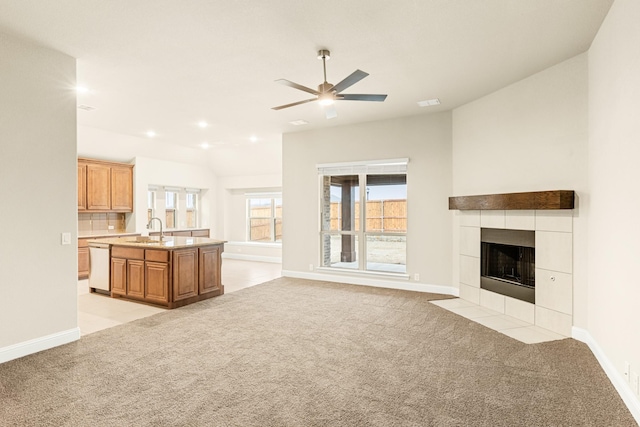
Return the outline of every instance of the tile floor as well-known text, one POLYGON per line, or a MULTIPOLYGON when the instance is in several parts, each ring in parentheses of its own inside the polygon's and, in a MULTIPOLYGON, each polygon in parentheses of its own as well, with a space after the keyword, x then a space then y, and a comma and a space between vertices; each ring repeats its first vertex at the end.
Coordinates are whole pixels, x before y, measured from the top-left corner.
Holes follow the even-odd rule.
MULTIPOLYGON (((89 292, 88 280, 78 280, 78 319, 81 335, 85 335, 165 311, 163 308, 109 297, 105 295, 89 292)), ((225 287, 225 293, 229 293, 274 279, 281 276, 281 264, 224 259, 222 269, 222 282, 225 287)))
POLYGON ((564 336, 504 314, 489 309, 459 298, 431 301, 430 302, 452 312, 462 316, 524 343, 531 344, 568 338, 564 336))

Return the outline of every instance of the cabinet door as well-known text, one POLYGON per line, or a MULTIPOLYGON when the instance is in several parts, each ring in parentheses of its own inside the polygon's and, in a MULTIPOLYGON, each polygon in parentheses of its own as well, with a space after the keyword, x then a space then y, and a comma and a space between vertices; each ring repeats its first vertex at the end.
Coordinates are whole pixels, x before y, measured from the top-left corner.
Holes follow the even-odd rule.
POLYGON ((111 257, 111 292, 115 294, 126 295, 127 273, 126 259, 115 258, 111 257))
POLYGON ((221 283, 221 254, 220 247, 216 246, 212 246, 208 247, 203 247, 199 249, 199 293, 202 294, 219 290, 221 283))
POLYGON ((144 297, 145 270, 144 261, 140 260, 127 260, 127 296, 130 296, 142 298, 144 297))
POLYGON ((168 263, 151 262, 148 260, 145 264, 145 297, 148 301, 166 303, 169 301, 169 273, 170 269, 168 263))
POLYGON ((179 236, 186 237, 190 237, 192 236, 191 231, 173 231, 172 234, 172 236, 179 236))
POLYGON ((87 174, 87 190, 87 210, 111 210, 110 175, 110 167, 96 164, 88 164, 86 172, 87 174))
POLYGON ((133 212, 133 199, 132 176, 132 169, 129 167, 122 167, 112 166, 111 169, 110 185, 111 197, 111 209, 114 210, 133 212))
POLYGON ((87 188, 86 190, 87 168, 87 164, 78 163, 77 168, 77 188, 78 210, 82 211, 86 210, 87 205, 86 196, 87 188))
POLYGON ((173 251, 173 302, 177 301, 198 295, 198 252, 196 247, 191 249, 179 250, 173 251))
POLYGON ((87 278, 89 274, 89 247, 78 247, 78 278, 83 279, 87 278))

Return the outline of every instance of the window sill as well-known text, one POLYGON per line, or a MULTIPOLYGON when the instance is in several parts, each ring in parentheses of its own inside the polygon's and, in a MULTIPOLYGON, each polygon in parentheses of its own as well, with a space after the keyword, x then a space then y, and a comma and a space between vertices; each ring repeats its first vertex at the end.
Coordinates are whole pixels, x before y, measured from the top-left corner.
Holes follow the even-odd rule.
POLYGON ((230 241, 225 244, 237 246, 258 247, 262 247, 281 248, 283 243, 279 242, 252 242, 234 241, 230 241))
POLYGON ((316 271, 345 275, 362 276, 372 277, 389 278, 399 279, 404 280, 410 280, 410 275, 406 273, 398 273, 377 271, 363 270, 357 270, 341 268, 323 267, 317 267, 316 271))

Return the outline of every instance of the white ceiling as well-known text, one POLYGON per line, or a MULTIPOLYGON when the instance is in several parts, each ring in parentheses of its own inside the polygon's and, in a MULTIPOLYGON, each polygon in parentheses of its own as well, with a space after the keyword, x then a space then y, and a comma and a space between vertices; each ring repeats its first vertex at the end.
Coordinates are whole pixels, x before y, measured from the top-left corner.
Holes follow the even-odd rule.
POLYGON ((92 89, 92 94, 79 96, 79 103, 97 108, 91 112, 78 110, 79 124, 143 138, 148 129, 156 131, 158 140, 196 148, 205 141, 213 145, 212 150, 253 147, 249 139, 254 134, 265 148, 281 143, 281 133, 447 110, 466 103, 587 50, 613 0, 326 0, 239 0, 0 0, 0 32, 26 38, 78 58, 78 83, 92 89), (327 120, 316 102, 274 112, 271 107, 311 98, 309 94, 273 82, 281 77, 315 89, 323 80, 322 65, 315 55, 322 47, 332 51, 327 65, 328 81, 335 84, 358 68, 371 74, 343 93, 388 93, 385 103, 346 101, 336 103, 338 118, 327 120), (438 107, 419 108, 416 102, 436 97, 443 102, 438 107), (297 127, 288 122, 304 119, 310 124, 297 127), (205 119, 211 126, 201 130, 196 124, 205 119))

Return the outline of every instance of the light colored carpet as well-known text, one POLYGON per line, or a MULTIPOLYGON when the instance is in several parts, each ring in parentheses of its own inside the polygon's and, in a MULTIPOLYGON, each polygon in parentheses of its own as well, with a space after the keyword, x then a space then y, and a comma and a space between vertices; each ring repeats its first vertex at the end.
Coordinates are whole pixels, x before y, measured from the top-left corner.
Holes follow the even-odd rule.
POLYGON ((0 365, 0 426, 567 426, 637 426, 587 346, 572 339, 532 345, 524 344, 426 302, 446 296, 367 287, 282 278, 257 286, 88 335, 77 342, 0 365))

